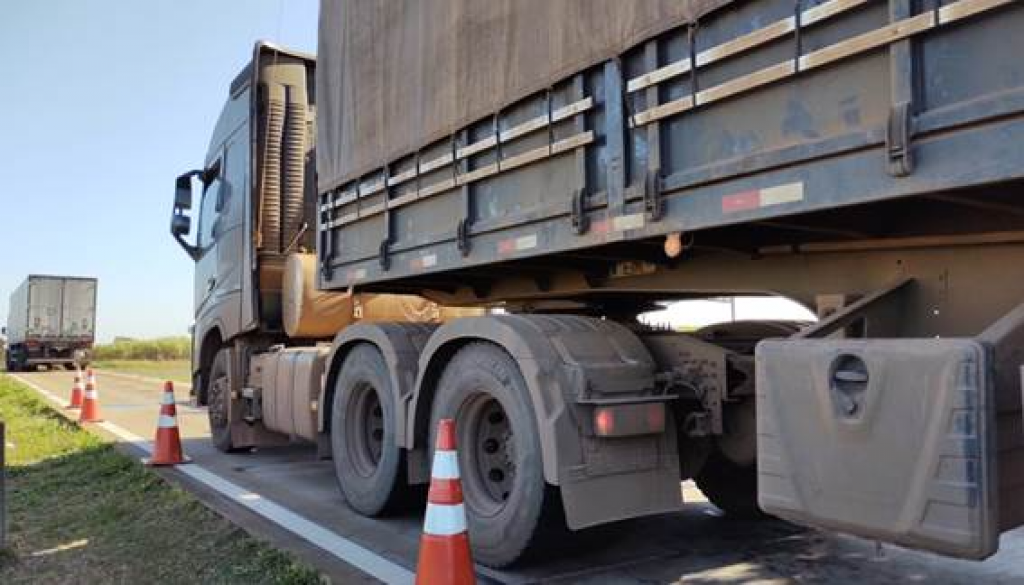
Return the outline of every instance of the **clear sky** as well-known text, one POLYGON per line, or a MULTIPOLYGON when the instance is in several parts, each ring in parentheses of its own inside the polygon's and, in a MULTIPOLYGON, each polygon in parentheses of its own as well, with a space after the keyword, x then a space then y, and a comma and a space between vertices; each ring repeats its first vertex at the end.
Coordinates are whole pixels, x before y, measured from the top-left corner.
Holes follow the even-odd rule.
POLYGON ((298 50, 316 52, 317 0, 0 0, 0 321, 6 322, 8 296, 29 272, 99 277, 97 334, 102 341, 118 336, 149 337, 187 333, 192 313, 192 263, 170 238, 168 227, 175 175, 202 164, 210 134, 233 78, 248 60, 256 39, 269 39, 298 50))

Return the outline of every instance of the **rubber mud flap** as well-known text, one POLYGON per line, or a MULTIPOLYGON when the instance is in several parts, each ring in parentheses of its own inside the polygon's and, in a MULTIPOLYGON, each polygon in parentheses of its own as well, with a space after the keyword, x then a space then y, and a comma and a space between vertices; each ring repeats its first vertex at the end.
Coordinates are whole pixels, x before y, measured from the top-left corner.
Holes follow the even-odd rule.
POLYGON ((888 340, 772 340, 759 343, 756 354, 759 504, 764 511, 795 523, 844 532, 867 538, 963 558, 982 559, 996 552, 999 533, 992 382, 985 347, 970 339, 896 339, 888 340))

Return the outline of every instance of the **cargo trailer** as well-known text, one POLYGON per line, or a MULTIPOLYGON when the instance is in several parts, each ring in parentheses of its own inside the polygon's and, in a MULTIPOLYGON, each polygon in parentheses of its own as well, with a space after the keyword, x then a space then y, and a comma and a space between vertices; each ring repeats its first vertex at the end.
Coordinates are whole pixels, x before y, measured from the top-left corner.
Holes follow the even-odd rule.
POLYGON ((1014 267, 1024 265, 1024 46, 1024 6, 1013 0, 756 0, 497 2, 324 0, 320 12, 319 60, 262 42, 233 83, 203 167, 178 176, 170 231, 197 264, 192 391, 208 409, 214 442, 225 451, 305 439, 332 460, 347 505, 366 515, 379 515, 427 479, 438 419, 456 419, 470 538, 479 563, 508 566, 567 530, 680 509, 680 480, 692 479, 729 516, 765 515, 963 558, 982 559, 996 552, 999 534, 1024 523, 1024 281, 1014 267), (816 323, 729 322, 689 334, 646 327, 636 317, 666 301, 757 294, 786 296, 820 315, 816 323), (193 187, 199 192, 197 236, 190 238, 193 187))
POLYGON ((7 336, 6 371, 22 371, 40 366, 63 366, 84 365, 89 362, 94 341, 97 280, 93 278, 58 276, 30 275, 11 295, 5 332, 7 336))

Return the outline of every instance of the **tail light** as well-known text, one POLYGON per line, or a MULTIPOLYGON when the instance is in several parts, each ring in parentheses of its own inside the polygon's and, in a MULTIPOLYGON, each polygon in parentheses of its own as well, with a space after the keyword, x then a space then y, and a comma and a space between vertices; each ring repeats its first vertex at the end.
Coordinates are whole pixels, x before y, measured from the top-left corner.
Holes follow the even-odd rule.
POLYGON ((665 429, 665 405, 662 401, 641 403, 601 406, 594 409, 593 420, 595 432, 600 437, 621 437, 663 433, 665 429))

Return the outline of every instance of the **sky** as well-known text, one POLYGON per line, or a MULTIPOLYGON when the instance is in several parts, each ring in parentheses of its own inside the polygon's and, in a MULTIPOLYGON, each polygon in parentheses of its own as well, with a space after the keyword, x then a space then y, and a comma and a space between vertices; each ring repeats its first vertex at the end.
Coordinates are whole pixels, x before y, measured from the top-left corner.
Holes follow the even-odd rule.
POLYGON ((91 276, 99 278, 97 334, 101 342, 117 336, 144 337, 187 335, 192 313, 192 263, 168 233, 174 179, 179 173, 202 165, 209 137, 233 79, 250 58, 255 40, 266 39, 301 51, 316 52, 317 0, 0 0, 0 321, 6 322, 8 296, 29 273, 91 276))

